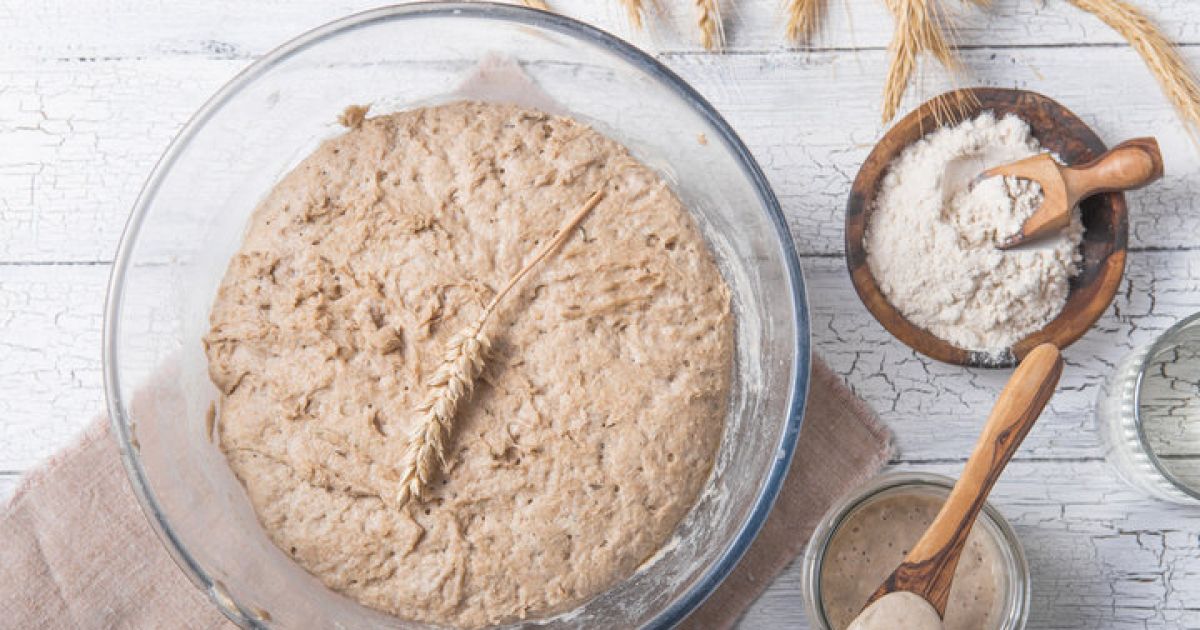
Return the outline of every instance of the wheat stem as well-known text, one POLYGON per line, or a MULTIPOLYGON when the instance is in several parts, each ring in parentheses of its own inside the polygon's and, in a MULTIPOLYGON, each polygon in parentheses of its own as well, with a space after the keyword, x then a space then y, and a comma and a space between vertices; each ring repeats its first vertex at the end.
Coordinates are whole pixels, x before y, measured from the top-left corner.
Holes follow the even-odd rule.
POLYGON ((1194 142, 1200 141, 1200 91, 1196 76, 1189 68, 1175 47, 1146 15, 1132 5, 1122 0, 1067 0, 1073 5, 1096 16, 1124 37, 1141 57, 1155 77, 1164 93, 1170 101, 1194 142))
POLYGON ((724 46, 724 30, 719 9, 718 0, 694 0, 697 13, 697 24, 699 28, 703 47, 708 50, 721 50, 724 46))
POLYGON ((629 21, 634 28, 639 30, 643 28, 643 17, 645 9, 643 0, 622 0, 622 4, 624 5, 629 21))
POLYGON ((788 0, 787 8, 786 34, 789 40, 799 43, 810 43, 818 28, 824 11, 826 0, 788 0))
POLYGON ((405 447, 405 460, 396 501, 397 507, 402 507, 414 498, 420 500, 433 477, 445 467, 445 449, 460 400, 472 389, 475 379, 482 369, 490 343, 483 329, 491 315, 514 287, 540 263, 562 246, 582 221, 605 196, 601 189, 593 194, 574 215, 561 226, 555 236, 499 290, 474 321, 450 338, 441 364, 427 384, 427 396, 417 410, 420 417, 418 428, 411 434, 405 447))
POLYGON ((934 0, 884 0, 895 19, 895 31, 889 47, 890 60, 884 89, 882 118, 885 123, 891 120, 897 113, 904 93, 916 68, 917 59, 921 53, 928 53, 950 70, 956 71, 959 67, 945 31, 942 16, 934 0))

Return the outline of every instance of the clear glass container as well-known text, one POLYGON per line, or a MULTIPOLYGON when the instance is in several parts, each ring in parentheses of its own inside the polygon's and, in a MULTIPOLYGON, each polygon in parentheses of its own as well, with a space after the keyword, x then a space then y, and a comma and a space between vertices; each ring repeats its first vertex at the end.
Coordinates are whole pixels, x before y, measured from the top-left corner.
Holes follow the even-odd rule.
POLYGON ((549 627, 668 627, 702 601, 733 567, 763 524, 786 473, 798 434, 809 375, 809 322, 803 280, 782 212, 763 175, 738 137, 703 98, 655 60, 612 36, 568 18, 514 6, 483 3, 417 3, 365 12, 315 29, 265 56, 220 90, 183 129, 155 169, 133 211, 116 258, 109 291, 104 338, 105 381, 109 409, 135 491, 152 524, 183 570, 232 620, 246 627, 391 628, 414 626, 329 591, 271 544, 211 435, 210 406, 216 398, 200 341, 216 289, 256 204, 287 171, 325 139, 342 132, 336 117, 349 104, 370 104, 375 114, 464 98, 514 102, 574 116, 624 144, 644 162, 659 170, 694 214, 730 287, 737 325, 735 378, 726 431, 708 485, 666 548, 634 574, 575 610, 542 622, 549 627))
MULTIPOLYGON (((892 472, 880 475, 844 497, 834 504, 818 524, 811 538, 802 561, 801 588, 807 617, 813 630, 833 630, 823 604, 822 577, 829 545, 842 525, 853 514, 877 500, 902 494, 919 493, 945 500, 956 480, 941 475, 911 472, 892 472)), ((1003 622, 996 629, 982 628, 978 630, 1020 630, 1025 628, 1029 612, 1029 602, 1031 595, 1031 578, 1023 549, 1014 531, 1000 513, 991 504, 985 504, 974 527, 991 538, 999 552, 1006 581, 1000 617, 1003 622)))
POLYGON ((1098 393, 1096 421, 1107 459, 1128 483, 1152 497, 1178 503, 1200 505, 1200 312, 1183 320, 1164 332, 1157 340, 1134 351, 1121 360, 1098 393))

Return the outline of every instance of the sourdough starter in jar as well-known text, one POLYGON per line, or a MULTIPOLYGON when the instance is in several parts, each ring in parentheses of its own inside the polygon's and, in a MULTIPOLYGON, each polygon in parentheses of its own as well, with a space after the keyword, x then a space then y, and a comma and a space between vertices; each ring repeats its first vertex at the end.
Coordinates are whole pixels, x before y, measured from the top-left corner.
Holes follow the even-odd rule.
MULTIPOLYGON (((943 498, 919 492, 899 492, 885 495, 869 502, 849 514, 837 529, 828 545, 821 571, 822 604, 829 622, 835 630, 845 630, 862 610, 870 595, 904 559, 910 549, 932 522, 943 502, 943 498)), ((991 534, 979 525, 969 536, 956 572, 944 620, 945 630, 984 630, 1000 626, 1008 583, 1000 548, 991 534)))

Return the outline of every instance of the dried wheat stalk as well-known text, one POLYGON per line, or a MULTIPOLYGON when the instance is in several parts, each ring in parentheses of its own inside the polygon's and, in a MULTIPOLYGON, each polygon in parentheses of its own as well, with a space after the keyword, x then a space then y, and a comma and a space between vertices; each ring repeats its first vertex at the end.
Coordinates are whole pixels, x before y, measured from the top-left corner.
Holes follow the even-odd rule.
MULTIPOLYGON (((808 43, 819 29, 827 4, 827 0, 787 0, 786 5, 787 20, 785 26, 788 39, 800 43, 808 43)), ((991 4, 991 0, 962 0, 980 7, 986 7, 991 4)))
POLYGON ((447 345, 443 361, 427 384, 428 390, 425 400, 417 409, 421 419, 417 430, 410 436, 405 448, 405 463, 400 478, 400 486, 395 503, 400 508, 414 498, 420 500, 430 481, 445 465, 445 450, 459 402, 471 389, 484 363, 490 342, 483 329, 493 312, 518 283, 541 262, 563 245, 583 219, 594 209, 604 196, 602 189, 592 195, 575 214, 562 225, 554 237, 500 289, 475 320, 452 337, 447 345))
POLYGON ((1200 91, 1195 74, 1190 70, 1174 46, 1145 14, 1124 0, 1068 0, 1073 5, 1096 16, 1124 37, 1141 57, 1154 75, 1164 93, 1172 103, 1193 141, 1200 141, 1200 91))
POLYGON ((697 14, 697 24, 700 30, 701 42, 704 48, 708 50, 719 50, 723 48, 725 42, 723 25, 720 14, 718 0, 694 0, 697 14))
POLYGON ((645 9, 643 0, 621 0, 624 6, 630 22, 635 29, 639 29, 643 28, 643 17, 645 9))
POLYGON ((788 0, 787 7, 786 34, 789 40, 799 43, 810 43, 817 30, 825 8, 826 0, 788 0))
POLYGON ((916 68, 917 58, 923 53, 929 53, 950 71, 957 71, 960 67, 951 47, 946 31, 943 17, 935 0, 884 0, 896 21, 894 35, 889 46, 890 60, 884 89, 882 118, 885 123, 893 119, 898 110, 904 93, 916 68))

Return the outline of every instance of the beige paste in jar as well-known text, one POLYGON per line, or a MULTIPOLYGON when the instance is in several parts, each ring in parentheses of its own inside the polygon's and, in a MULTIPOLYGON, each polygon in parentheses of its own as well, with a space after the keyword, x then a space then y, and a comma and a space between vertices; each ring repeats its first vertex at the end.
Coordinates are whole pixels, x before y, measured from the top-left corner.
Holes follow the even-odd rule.
MULTIPOLYGON (((932 522, 944 501, 941 497, 923 493, 906 491, 882 495, 850 513, 834 533, 827 547, 821 573, 821 598, 827 619, 834 630, 846 630, 862 611, 868 598, 882 582, 904 559, 910 549, 932 522)), ((944 620, 945 630, 985 630, 998 627, 1001 619, 1008 579, 998 542, 980 525, 969 536, 956 572, 944 620)))

